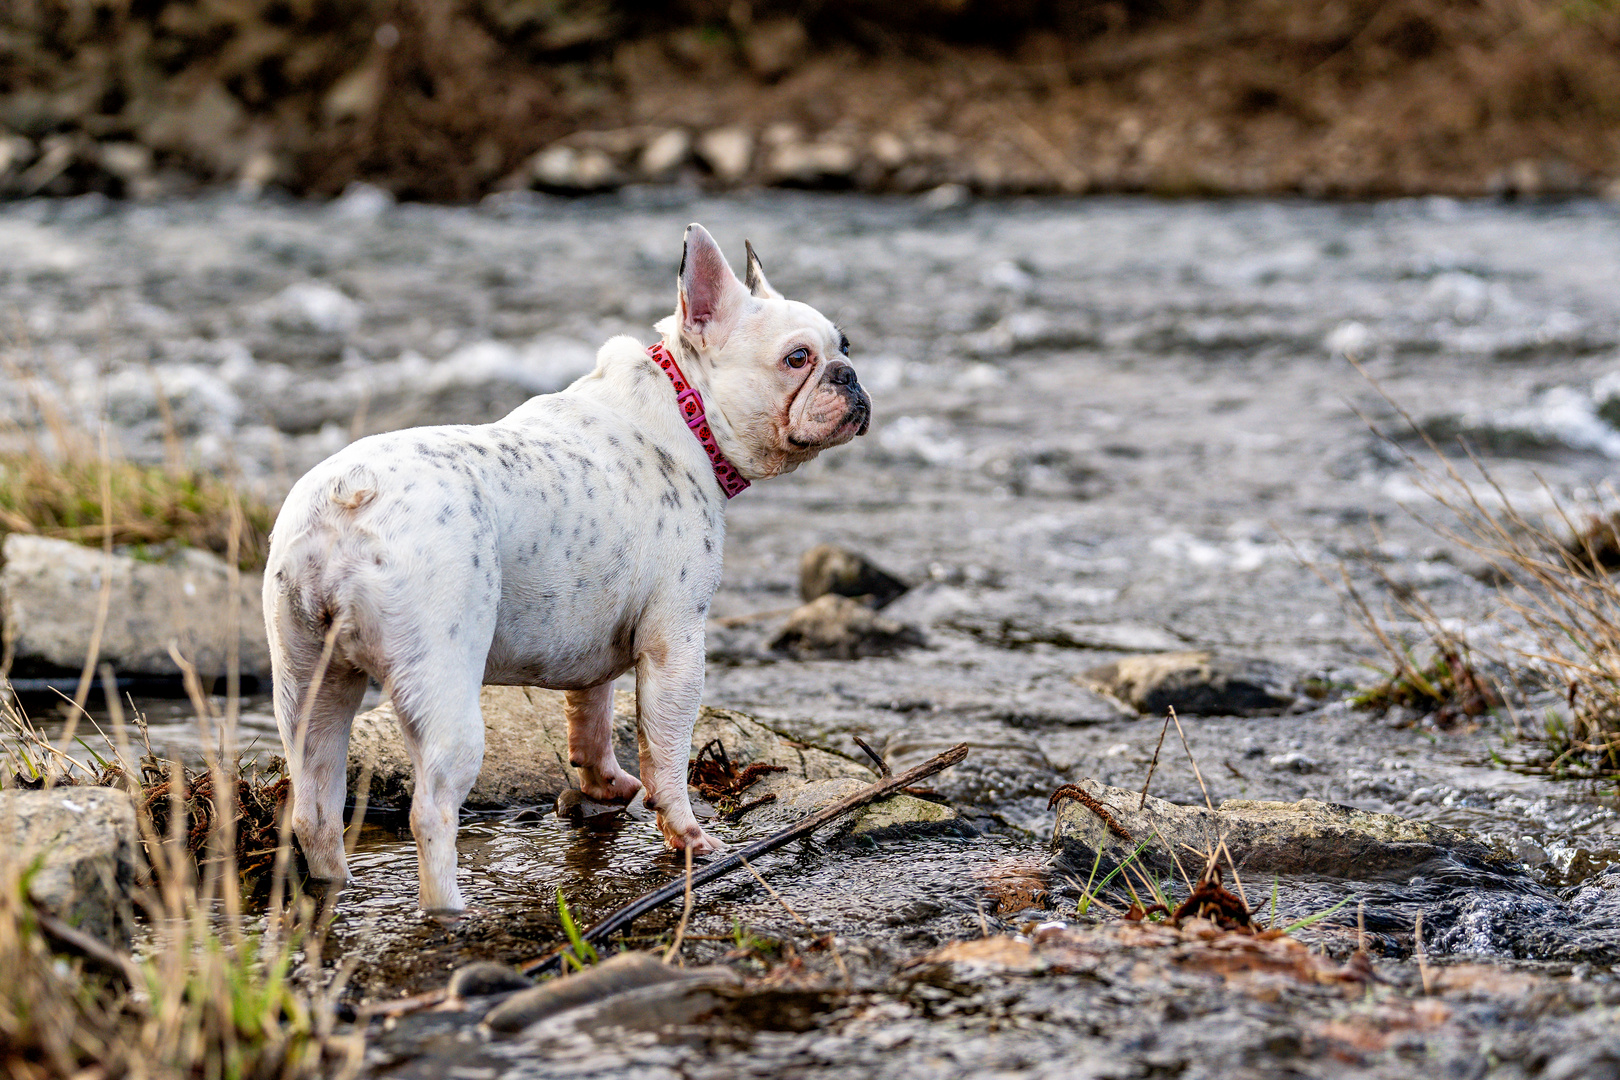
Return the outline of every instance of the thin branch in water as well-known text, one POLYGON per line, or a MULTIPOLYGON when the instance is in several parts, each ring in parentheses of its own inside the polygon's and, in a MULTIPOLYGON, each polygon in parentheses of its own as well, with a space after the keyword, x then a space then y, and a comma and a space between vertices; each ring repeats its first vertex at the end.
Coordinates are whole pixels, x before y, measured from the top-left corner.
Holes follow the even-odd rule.
POLYGON ((809 925, 762 876, 745 857, 739 853, 738 858, 741 864, 759 883, 774 900, 798 923, 809 930, 809 925))
POLYGON ((1179 719, 1173 706, 1169 706, 1169 716, 1177 728, 1180 738, 1204 797, 1209 810, 1213 813, 1214 809, 1207 787, 1204 782, 1197 762, 1191 750, 1179 719))
POLYGON ((686 929, 692 908, 693 898, 692 878, 693 866, 693 851, 689 844, 684 848, 685 860, 685 890, 683 910, 674 938, 663 959, 664 964, 668 964, 678 954, 686 929))
POLYGON ((1173 711, 1173 708, 1166 715, 1150 766, 1140 794, 1138 810, 1144 809, 1149 787, 1158 763, 1161 749, 1167 733, 1173 711))
POLYGON ((886 778, 892 774, 892 770, 883 757, 858 735, 851 735, 852 739, 863 752, 873 761, 880 776, 886 778))
MULTIPOLYGON (((102 549, 103 553, 101 586, 99 591, 96 615, 85 661, 73 701, 76 708, 81 711, 88 697, 109 615, 112 585, 113 534, 111 530, 111 463, 105 416, 100 427, 100 489, 104 529, 102 549)), ((63 736, 64 747, 70 745, 77 722, 76 714, 70 717, 63 736)))

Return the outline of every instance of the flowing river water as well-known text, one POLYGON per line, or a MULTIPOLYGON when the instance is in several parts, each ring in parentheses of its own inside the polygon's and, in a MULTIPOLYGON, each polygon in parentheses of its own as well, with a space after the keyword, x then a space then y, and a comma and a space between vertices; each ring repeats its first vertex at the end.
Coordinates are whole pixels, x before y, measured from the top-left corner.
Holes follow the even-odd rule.
MULTIPOLYGON (((590 369, 595 346, 615 332, 641 335, 672 308, 682 226, 701 220, 736 259, 750 238, 776 286, 842 324, 876 411, 871 433, 788 476, 757 485, 729 506, 725 577, 715 601, 705 702, 749 712, 794 737, 851 754, 857 734, 903 766, 965 739, 973 756, 933 785, 957 804, 978 835, 785 850, 759 867, 816 935, 834 934, 854 990, 779 1000, 780 1022, 737 1016, 724 1030, 531 1053, 480 1043, 451 1020, 405 1023, 379 1039, 370 1066, 388 1075, 747 1075, 1411 1075, 1617 1075, 1612 965, 1620 954, 1620 806, 1613 783, 1553 779, 1535 767, 1547 699, 1444 731, 1403 710, 1360 712, 1347 703, 1381 657, 1334 587, 1344 567, 1381 612, 1392 595, 1419 595, 1460 632, 1495 641, 1498 594, 1476 561, 1424 524, 1440 512, 1421 487, 1429 451, 1405 436, 1391 399, 1434 431, 1471 440, 1508 501, 1532 511, 1597 504, 1619 459, 1620 208, 1608 203, 1003 201, 763 194, 714 199, 676 189, 636 189, 601 199, 506 198, 466 209, 401 205, 363 187, 330 204, 220 199, 151 204, 40 200, 0 206, 0 298, 11 360, 68 414, 91 426, 104 407, 122 453, 160 461, 171 429, 194 459, 278 498, 296 475, 358 434, 417 423, 485 421, 590 369), (893 982, 905 956, 1043 916, 989 901, 1022 877, 1044 874, 1051 790, 1079 777, 1139 788, 1159 737, 1160 718, 1131 716, 1076 677, 1121 655, 1182 648, 1266 662, 1304 692, 1282 715, 1185 720, 1201 782, 1171 736, 1152 786, 1171 801, 1316 798, 1463 828, 1523 865, 1511 883, 1438 868, 1403 881, 1279 881, 1280 914, 1299 918, 1355 895, 1370 948, 1410 984, 1413 916, 1425 911, 1431 962, 1481 961, 1530 989, 1479 992, 1403 1041, 1357 1044, 1323 1001, 1230 996, 1138 963, 1135 974, 944 985, 893 982), (822 541, 857 549, 914 586, 884 613, 921 628, 927 645, 889 658, 793 661, 763 647, 771 621, 732 618, 794 606, 800 553, 822 541)), ((338 953, 360 958, 354 994, 377 998, 436 986, 466 959, 522 959, 555 941, 557 887, 586 921, 680 870, 642 820, 581 832, 536 807, 468 817, 459 844, 473 917, 448 927, 414 913, 414 849, 396 820, 367 823, 335 933, 338 953)), ((742 935, 811 940, 751 878, 712 886, 693 916, 694 957, 722 955, 742 935)), ((185 708, 150 702, 153 744, 172 753, 196 748, 185 708)), ((1302 933, 1338 955, 1356 944, 1356 904, 1302 933)), ((246 701, 242 738, 267 755, 277 747, 265 700, 246 701)), ((37 407, 16 378, 0 391, 0 413, 26 428, 37 407)), ((1057 876, 1045 917, 1074 916, 1076 891, 1057 876)), ((1392 632, 1418 629, 1392 609, 1392 632)))

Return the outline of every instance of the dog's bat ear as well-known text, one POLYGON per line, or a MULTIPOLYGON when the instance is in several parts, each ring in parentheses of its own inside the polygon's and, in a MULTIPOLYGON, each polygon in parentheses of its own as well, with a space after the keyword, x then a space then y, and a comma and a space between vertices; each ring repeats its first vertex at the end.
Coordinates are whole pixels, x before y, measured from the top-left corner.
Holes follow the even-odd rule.
POLYGON ((679 278, 679 313, 682 332, 707 349, 721 347, 735 323, 747 291, 736 277, 713 238, 700 224, 694 223, 687 227, 679 278))
POLYGON ((745 239, 745 247, 747 255, 747 264, 744 282, 752 296, 762 299, 784 299, 784 297, 769 284, 757 255, 750 242, 745 239))

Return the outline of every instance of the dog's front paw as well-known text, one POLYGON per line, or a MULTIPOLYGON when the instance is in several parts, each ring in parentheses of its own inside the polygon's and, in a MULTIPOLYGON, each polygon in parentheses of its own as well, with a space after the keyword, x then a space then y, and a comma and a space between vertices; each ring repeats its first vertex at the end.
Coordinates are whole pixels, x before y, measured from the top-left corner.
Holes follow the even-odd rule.
POLYGON ((611 776, 583 767, 579 772, 581 791, 590 798, 598 802, 615 805, 628 803, 642 788, 641 782, 623 771, 611 776))
POLYGON ((675 829, 665 822, 660 814, 659 825, 667 844, 674 850, 690 849, 695 857, 725 851, 728 847, 724 842, 712 836, 695 823, 682 830, 675 829))

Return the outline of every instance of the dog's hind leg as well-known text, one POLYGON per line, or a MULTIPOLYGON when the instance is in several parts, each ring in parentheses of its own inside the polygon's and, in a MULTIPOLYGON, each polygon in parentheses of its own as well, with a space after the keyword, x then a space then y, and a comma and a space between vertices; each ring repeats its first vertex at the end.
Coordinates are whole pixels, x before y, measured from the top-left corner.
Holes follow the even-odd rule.
POLYGON ((291 823, 313 878, 342 882, 348 878, 343 840, 348 746, 352 721, 368 684, 366 675, 335 655, 322 639, 294 631, 295 640, 288 640, 273 628, 271 636, 274 708, 289 768, 292 790, 291 823))
POLYGON ((612 680, 586 690, 567 692, 565 698, 570 762, 577 769, 582 791, 591 798, 606 803, 627 803, 641 788, 641 783, 622 769, 612 746, 613 688, 612 680))
POLYGON ((484 728, 479 699, 482 668, 451 662, 426 670, 393 673, 390 682, 391 694, 414 771, 415 781, 409 820, 417 844, 420 906, 425 912, 460 912, 465 906, 456 880, 458 813, 480 772, 484 749, 484 728))

